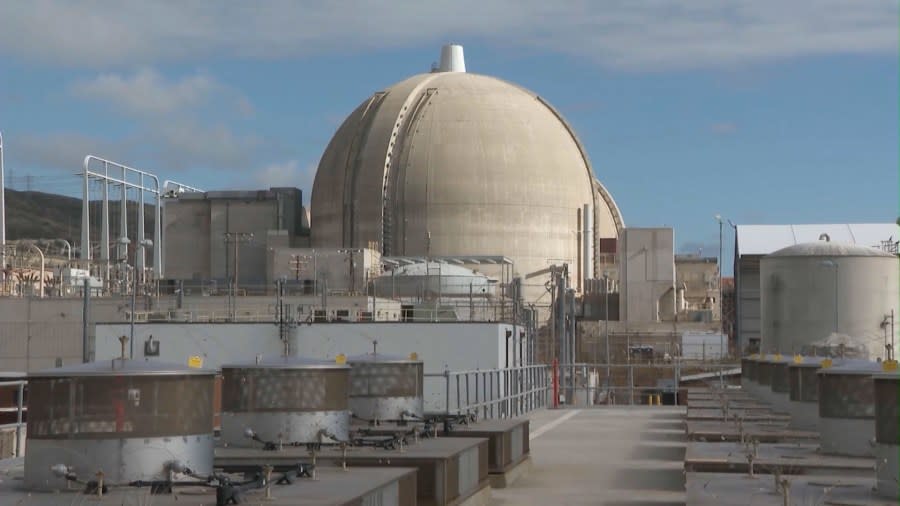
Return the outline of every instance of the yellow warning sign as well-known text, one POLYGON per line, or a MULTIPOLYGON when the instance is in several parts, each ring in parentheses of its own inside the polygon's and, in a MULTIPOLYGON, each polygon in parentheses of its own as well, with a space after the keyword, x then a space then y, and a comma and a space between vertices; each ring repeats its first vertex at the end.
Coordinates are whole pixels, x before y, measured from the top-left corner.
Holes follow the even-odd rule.
POLYGON ((335 358, 335 362, 340 365, 342 365, 346 364, 346 356, 343 354, 338 354, 335 358))
POLYGON ((886 360, 882 362, 882 367, 883 371, 888 372, 898 371, 898 361, 894 360, 886 360))
POLYGON ((192 368, 202 368, 203 366, 203 357, 201 356, 190 356, 188 359, 188 366, 192 368))

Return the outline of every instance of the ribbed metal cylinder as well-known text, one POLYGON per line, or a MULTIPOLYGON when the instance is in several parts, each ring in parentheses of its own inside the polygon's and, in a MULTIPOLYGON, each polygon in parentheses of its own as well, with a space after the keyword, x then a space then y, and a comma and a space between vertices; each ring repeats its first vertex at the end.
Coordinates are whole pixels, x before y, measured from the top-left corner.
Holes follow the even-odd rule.
POLYGON ((413 417, 420 418, 424 415, 423 387, 424 375, 424 366, 421 360, 375 353, 348 358, 346 362, 352 366, 351 374, 350 406, 355 418, 371 421, 384 421, 408 419, 413 417))

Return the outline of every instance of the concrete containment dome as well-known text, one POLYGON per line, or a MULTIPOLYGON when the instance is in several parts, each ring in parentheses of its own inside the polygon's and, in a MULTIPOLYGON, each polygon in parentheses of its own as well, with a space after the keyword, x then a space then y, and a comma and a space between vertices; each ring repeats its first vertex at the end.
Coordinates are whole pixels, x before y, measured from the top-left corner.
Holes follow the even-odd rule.
POLYGON ((877 249, 822 240, 817 242, 794 245, 774 252, 762 258, 760 262, 762 349, 768 352, 832 355, 840 348, 843 355, 872 359, 885 356, 886 344, 896 349, 899 326, 895 320, 900 316, 900 264, 896 256, 877 249))
POLYGON ((616 238, 623 222, 614 200, 595 178, 589 159, 571 127, 554 108, 533 92, 499 79, 458 70, 466 65, 459 61, 452 71, 415 75, 374 94, 353 111, 338 129, 320 160, 311 196, 312 246, 317 247, 365 247, 374 241, 386 256, 423 256, 504 255, 515 261, 514 272, 523 276, 556 263, 568 262, 576 284, 584 277, 596 277, 597 263, 593 260, 602 238, 616 238))

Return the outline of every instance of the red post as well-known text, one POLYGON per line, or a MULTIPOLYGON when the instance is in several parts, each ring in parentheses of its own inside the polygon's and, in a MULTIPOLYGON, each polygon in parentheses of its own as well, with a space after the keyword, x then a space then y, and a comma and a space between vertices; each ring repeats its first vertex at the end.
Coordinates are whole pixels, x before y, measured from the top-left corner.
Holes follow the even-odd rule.
POLYGON ((554 409, 559 407, 559 389, 558 366, 558 359, 554 359, 552 363, 552 384, 553 398, 552 405, 554 409))

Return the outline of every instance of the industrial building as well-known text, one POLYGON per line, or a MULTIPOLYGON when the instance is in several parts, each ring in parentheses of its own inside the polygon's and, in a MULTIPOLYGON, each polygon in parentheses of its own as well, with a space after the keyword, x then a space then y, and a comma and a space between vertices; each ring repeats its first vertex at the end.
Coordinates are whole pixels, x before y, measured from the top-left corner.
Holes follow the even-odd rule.
MULTIPOLYGON (((739 343, 739 349, 749 353, 761 351, 760 344, 762 338, 761 309, 762 282, 760 276, 760 261, 764 256, 786 247, 820 240, 823 234, 835 243, 870 247, 896 254, 900 230, 898 224, 814 224, 792 225, 735 225, 734 267, 736 298, 736 332, 739 343)), ((832 282, 836 274, 832 272, 832 282)))

